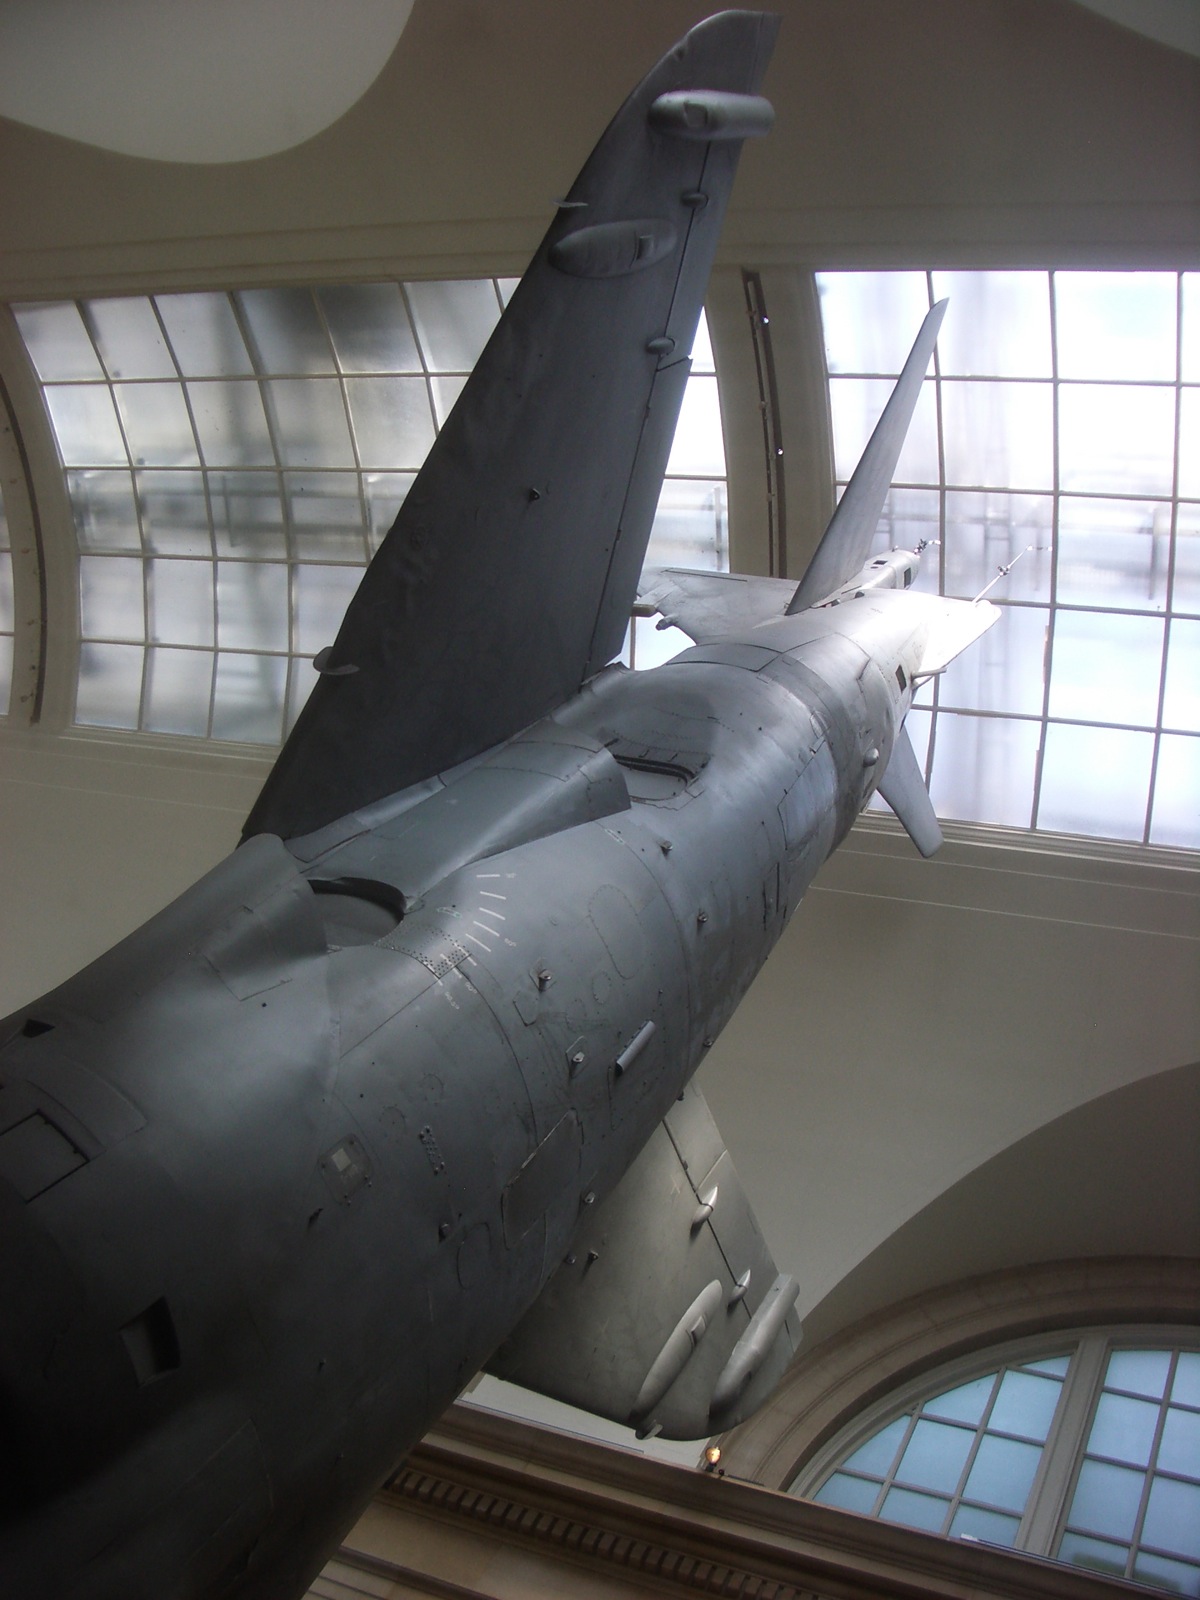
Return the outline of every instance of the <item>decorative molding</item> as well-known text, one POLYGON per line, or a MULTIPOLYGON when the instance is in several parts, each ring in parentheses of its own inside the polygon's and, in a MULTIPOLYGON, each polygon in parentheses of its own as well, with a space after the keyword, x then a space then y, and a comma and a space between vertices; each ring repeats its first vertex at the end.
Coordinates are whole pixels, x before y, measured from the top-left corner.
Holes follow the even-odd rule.
POLYGON ((1037 1558, 876 1522, 731 1478, 652 1460, 635 1453, 462 1404, 452 1407, 388 1483, 310 1592, 324 1600, 387 1594, 569 1600, 646 1594, 725 1596, 735 1600, 1115 1600, 1130 1587, 1037 1558))

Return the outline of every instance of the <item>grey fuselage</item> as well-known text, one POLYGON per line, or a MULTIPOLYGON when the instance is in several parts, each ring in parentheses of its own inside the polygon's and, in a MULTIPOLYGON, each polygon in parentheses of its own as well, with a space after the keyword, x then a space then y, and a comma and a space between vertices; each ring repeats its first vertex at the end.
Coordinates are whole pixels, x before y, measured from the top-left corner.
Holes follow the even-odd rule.
POLYGON ((688 1080, 769 953, 810 881, 873 791, 908 703, 923 621, 904 594, 881 593, 766 624, 641 675, 610 667, 555 715, 464 767, 302 841, 257 836, 117 949, 11 1020, 0 1060, 0 1393, 6 1442, 0 1585, 24 1600, 295 1594, 400 1456, 510 1332, 565 1255, 584 1209, 613 1188, 688 1080))

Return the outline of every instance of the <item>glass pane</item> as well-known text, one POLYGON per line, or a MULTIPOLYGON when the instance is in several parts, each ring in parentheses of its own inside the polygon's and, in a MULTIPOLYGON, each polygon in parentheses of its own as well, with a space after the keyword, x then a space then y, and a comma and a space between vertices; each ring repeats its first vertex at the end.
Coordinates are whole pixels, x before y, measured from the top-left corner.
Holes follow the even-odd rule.
POLYGON ((1180 1482, 1156 1475, 1152 1483, 1142 1533, 1142 1543, 1160 1549, 1166 1553, 1200 1560, 1200 1485, 1180 1482))
POLYGON ((0 551, 0 632, 10 636, 14 628, 14 597, 11 559, 7 551, 0 551))
POLYGON ((1114 1350, 1110 1356, 1105 1381, 1105 1388, 1122 1390, 1151 1398, 1161 1399, 1164 1395, 1170 1369, 1171 1353, 1167 1350, 1114 1350))
POLYGON ((1181 377, 1184 382, 1200 383, 1200 273, 1189 272, 1182 274, 1182 309, 1181 342, 1182 348, 1181 377))
POLYGON ((950 1502, 927 1494, 922 1494, 903 1489, 893 1488, 888 1492, 878 1516, 884 1520, 937 1533, 942 1530, 950 1502))
POLYGON ((1187 1596, 1200 1596, 1200 1567, 1173 1561, 1141 1551, 1135 1558, 1133 1566, 1133 1576, 1135 1580, 1174 1593, 1187 1596))
POLYGON ((1174 619, 1171 624, 1168 647, 1168 660, 1163 713, 1163 726, 1179 730, 1200 731, 1200 621, 1174 619))
POLYGON ((1132 1536, 1144 1482, 1144 1473, 1091 1460, 1085 1460, 1081 1468, 1068 1520, 1075 1527, 1125 1540, 1132 1536))
POLYGON ((1143 837, 1153 746, 1153 734, 1053 724, 1047 726, 1037 826, 1051 830, 1137 840, 1143 837))
POLYGON ((1160 1470, 1172 1472, 1200 1480, 1200 1412, 1186 1411, 1172 1405, 1167 1412, 1156 1465, 1160 1470))
POLYGON ((142 645, 85 643, 81 644, 75 720, 78 724, 132 729, 137 727, 144 653, 142 645))
POLYGON ((324 314, 341 370, 347 373, 421 373, 422 367, 398 284, 383 284, 338 286, 317 290, 317 297, 324 314))
POLYGON ((1051 384, 947 380, 942 385, 946 482, 955 485, 1049 491, 1053 486, 1053 392, 1051 384))
POLYGON ((816 1502, 867 1515, 873 1511, 880 1487, 879 1483, 837 1472, 820 1488, 813 1498, 816 1502))
POLYGON ((1149 1464, 1160 1407, 1152 1402, 1106 1393, 1101 1395, 1086 1448, 1091 1453, 1142 1467, 1149 1464))
POLYGON ((213 467, 270 466, 276 462, 257 382, 243 380, 231 382, 212 381, 190 383, 187 388, 205 465, 213 467))
POLYGON ((345 384, 360 461, 364 468, 419 468, 436 436, 425 379, 419 377, 348 378, 345 384))
POLYGON ((951 1389, 926 1402, 922 1409, 924 1415, 955 1421, 976 1426, 981 1420, 995 1384, 996 1374, 992 1373, 951 1389))
POLYGON ((1065 1377, 1069 1368, 1070 1355, 1038 1360, 1022 1363, 1022 1370, 1030 1371, 1060 1377, 1065 1377))
POLYGON ((200 465, 196 444, 181 385, 161 383, 117 384, 115 392, 124 427, 129 453, 134 464, 144 466, 179 466, 200 465))
POLYGON ((695 569, 720 571, 728 568, 727 497, 725 482, 665 479, 659 499, 646 558, 648 565, 680 565, 695 569))
POLYGON ((313 668, 310 660, 300 660, 293 658, 289 663, 288 692, 285 731, 290 732, 306 702, 319 680, 319 676, 313 668))
POLYGON ((666 472, 673 476, 724 476, 726 468, 716 376, 692 376, 687 382, 666 472))
MULTIPOLYGON (((837 478, 840 483, 850 477, 891 394, 892 383, 874 379, 832 378, 829 384, 837 478)), ((922 386, 908 434, 897 465, 894 481, 912 484, 938 484, 939 478, 935 385, 928 379, 922 386)))
POLYGON ((140 552, 141 546, 131 475, 126 471, 76 471, 67 473, 67 485, 72 507, 76 533, 81 551, 119 551, 140 552))
POLYGON ((210 561, 152 560, 146 564, 146 584, 150 638, 157 643, 180 645, 213 645, 213 569, 210 561))
POLYGON ((715 373, 715 363, 711 343, 710 333, 705 312, 701 310, 690 354, 692 374, 708 374, 715 373))
POLYGON ((1159 610, 1165 609, 1170 550, 1171 513, 1168 502, 1122 501, 1067 497, 1060 501, 1057 594, 1059 603, 1159 610))
POLYGON ((949 1532, 952 1537, 966 1537, 983 1542, 1009 1547, 1013 1546, 1020 1523, 1020 1519, 963 1504, 959 1507, 952 1521, 949 1532))
POLYGON ((440 375, 430 378, 430 389, 432 396, 436 421, 438 429, 444 427, 450 414, 465 386, 469 375, 440 375))
POLYGON ((284 564, 246 561, 220 561, 217 570, 218 642, 224 648, 287 652, 289 643, 288 569, 284 564))
POLYGON ((158 647, 147 651, 146 682, 146 701, 143 726, 150 731, 202 737, 207 734, 213 663, 211 651, 170 649, 158 647))
POLYGON ((81 629, 83 637, 142 641, 145 637, 143 615, 143 570, 141 561, 135 558, 82 556, 79 565, 81 608, 81 629))
POLYGON ((500 308, 490 279, 442 282, 417 282, 404 285, 428 369, 437 372, 469 372, 474 366, 499 318, 500 308))
POLYGON ((284 484, 292 536, 293 553, 299 560, 346 559, 364 564, 366 560, 365 532, 357 476, 353 474, 323 473, 285 473, 284 484))
POLYGON ((1174 390, 1127 386, 1063 385, 1059 391, 1060 487, 1065 491, 1105 495, 1109 493, 1169 496, 1172 490, 1175 421, 1174 390))
POLYGON ((1165 734, 1160 738, 1150 836, 1151 843, 1194 849, 1200 848, 1200 747, 1200 737, 1165 734))
POLYGON ((286 657, 220 652, 218 659, 212 733, 214 738, 243 742, 278 743, 282 735, 283 699, 286 686, 287 662, 286 657))
POLYGON ((279 478, 274 472, 208 473, 209 496, 214 522, 217 553, 223 555, 284 558, 287 552, 284 520, 279 478))
POLYGON ((885 1477, 891 1468, 911 1418, 905 1415, 888 1424, 841 1462, 843 1467, 855 1471, 873 1474, 881 1478, 885 1477))
POLYGON ((1128 1552, 1127 1547, 1073 1533, 1066 1533, 1061 1542, 1058 1554, 1059 1560, 1072 1565, 1107 1575, 1119 1577, 1123 1576, 1128 1552))
POLYGON ((1044 1442, 1048 1434, 1062 1390, 1061 1383, 1053 1379, 1010 1370, 1004 1376, 997 1399, 988 1422, 989 1430, 1019 1435, 1024 1438, 1044 1442))
POLYGON ((251 348, 259 373, 299 375, 331 373, 335 370, 331 348, 311 293, 308 289, 290 287, 241 291, 235 297, 245 322, 251 348))
POLYGON ((1173 607, 1177 611, 1200 612, 1200 506, 1180 504, 1177 512, 1173 607))
POLYGON ((98 386, 45 387, 44 394, 64 466, 81 466, 126 465, 128 459, 109 388, 98 386))
POLYGON ((502 303, 506 309, 520 282, 518 278, 502 278, 494 280, 501 297, 502 303))
POLYGON ((928 291, 924 272, 841 272, 817 275, 828 367, 830 373, 899 374, 916 334, 929 308, 928 291))
POLYGON ((969 710, 985 710, 1032 715, 1042 714, 1045 641, 1048 613, 1042 609, 1001 605, 999 620, 968 650, 955 659, 942 675, 938 705, 969 710))
POLYGON ((648 672, 655 667, 663 667, 683 650, 691 650, 691 640, 680 627, 662 627, 644 616, 632 619, 626 643, 626 654, 622 654, 621 659, 638 672, 648 672), (632 640, 632 657, 629 653, 629 640, 632 640))
POLYGON ((353 467, 355 463, 340 385, 336 380, 312 379, 270 380, 264 386, 282 462, 286 465, 305 467, 353 467))
POLYGON ((954 1494, 974 1441, 974 1434, 972 1430, 923 1419, 918 1421, 895 1473, 896 1480, 913 1486, 954 1494))
POLYGON ((105 375, 76 305, 72 302, 14 304, 13 313, 28 352, 43 382, 78 380, 100 380, 105 375))
POLYGON ((363 482, 369 526, 369 537, 372 551, 376 550, 389 531, 414 480, 414 474, 386 473, 364 473, 363 482))
POLYGON ((336 566, 301 565, 296 568, 293 602, 295 609, 295 641, 293 647, 296 653, 312 657, 324 647, 333 643, 346 609, 362 577, 361 569, 336 566))
POLYGON ((1183 388, 1180 397, 1180 435, 1179 490, 1180 495, 1193 499, 1200 497, 1200 388, 1183 388))
POLYGON ((1176 1371, 1172 1385, 1171 1398, 1174 1403, 1200 1408, 1200 1352, 1191 1352, 1181 1351, 1177 1357, 1176 1371))
POLYGON ((139 296, 87 301, 84 306, 84 315, 95 335, 95 341, 111 379, 176 378, 176 370, 149 298, 139 296))
POLYGON ((1024 1510, 1041 1455, 1040 1447, 986 1434, 981 1441, 964 1490, 965 1497, 1020 1514, 1024 1510))
POLYGON ((147 550, 155 554, 181 556, 209 556, 211 552, 207 502, 204 491, 203 475, 197 471, 149 471, 136 474, 140 509, 147 550))
POLYGON ((623 657, 626 664, 632 664, 636 670, 645 671, 663 665, 681 652, 692 647, 693 641, 681 630, 675 627, 660 628, 658 624, 647 618, 638 618, 632 620, 630 634, 633 641, 633 655, 623 657))
POLYGON ((1057 272, 1053 275, 1059 376, 1065 378, 1173 381, 1176 375, 1176 278, 1174 273, 1124 272, 1057 272))
MULTIPOLYGON (((1050 593, 1053 500, 1049 496, 960 491, 946 493, 945 594, 973 600, 999 576, 987 596, 994 601, 1048 601, 1050 593), (1001 567, 1012 567, 1007 575, 1000 577, 1001 567)), ((926 537, 936 537, 936 529, 926 537)))
POLYGON ((942 375, 1027 378, 1052 377, 1049 282, 1046 273, 1036 272, 934 272, 934 300, 949 297, 950 302, 938 341, 939 362, 942 375))
POLYGON ((1163 622, 1158 618, 1060 610, 1055 623, 1049 705, 1050 716, 1154 727, 1157 718, 1164 635, 1163 622))
POLYGON ((252 374, 253 366, 227 296, 223 293, 186 293, 158 295, 154 300, 165 327, 181 373, 186 377, 231 377, 252 374))

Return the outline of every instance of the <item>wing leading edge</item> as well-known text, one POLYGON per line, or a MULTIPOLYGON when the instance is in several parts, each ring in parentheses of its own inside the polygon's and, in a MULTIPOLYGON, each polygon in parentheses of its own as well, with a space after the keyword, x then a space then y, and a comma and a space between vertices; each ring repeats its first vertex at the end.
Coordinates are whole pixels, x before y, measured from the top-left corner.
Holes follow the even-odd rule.
POLYGON ((779 26, 777 17, 727 11, 697 26, 651 72, 613 119, 564 201, 360 586, 331 650, 318 658, 321 675, 247 822, 245 833, 303 834, 480 753, 559 706, 621 648, 689 369, 689 354, 742 140, 770 127, 770 106, 756 94, 779 26))

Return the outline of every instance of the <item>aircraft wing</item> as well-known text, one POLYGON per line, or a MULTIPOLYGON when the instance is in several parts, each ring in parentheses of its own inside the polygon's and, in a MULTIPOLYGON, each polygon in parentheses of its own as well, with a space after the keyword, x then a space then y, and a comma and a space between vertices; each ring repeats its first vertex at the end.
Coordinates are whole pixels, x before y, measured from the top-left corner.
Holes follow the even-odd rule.
POLYGON ((795 1279, 777 1273, 727 1151, 699 1090, 689 1087, 616 1188, 586 1217, 570 1256, 486 1367, 494 1375, 649 1433, 683 1439, 702 1438, 732 1426, 753 1412, 774 1387, 799 1343, 795 1279))
POLYGON ((784 615, 796 585, 787 580, 675 568, 646 569, 639 584, 635 614, 646 616, 661 613, 665 623, 679 628, 700 645, 727 635, 753 627, 765 620, 784 615))
POLYGON ((769 130, 772 108, 756 93, 778 29, 778 17, 729 10, 698 25, 658 64, 617 113, 565 199, 357 591, 331 649, 317 656, 320 677, 247 822, 246 834, 301 835, 487 750, 561 705, 621 649, 689 370, 689 355, 743 138, 769 130))

